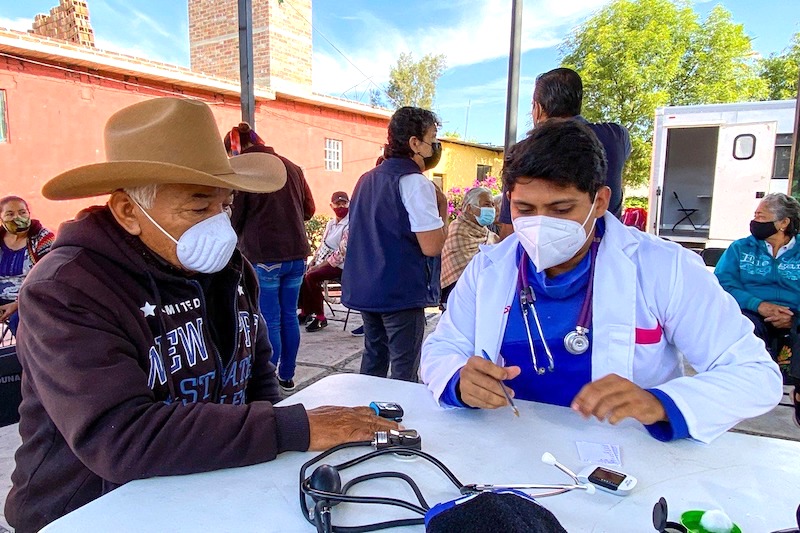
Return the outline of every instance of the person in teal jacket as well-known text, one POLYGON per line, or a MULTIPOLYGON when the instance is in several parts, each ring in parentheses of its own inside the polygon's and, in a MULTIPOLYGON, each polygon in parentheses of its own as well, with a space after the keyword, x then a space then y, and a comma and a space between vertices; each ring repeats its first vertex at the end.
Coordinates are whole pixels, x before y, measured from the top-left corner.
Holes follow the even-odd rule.
MULTIPOLYGON (((788 374, 794 378, 800 378, 800 344, 797 333, 800 320, 800 247, 797 241, 797 235, 800 228, 800 204, 796 199, 781 193, 773 193, 766 196, 759 204, 750 225, 751 236, 736 241, 724 252, 715 269, 715 273, 722 287, 734 297, 745 315, 753 322, 755 334, 764 340, 768 350, 776 357, 777 341, 790 332, 793 355, 788 374)), ((800 427, 800 381, 795 381, 793 400, 795 408, 794 422, 800 427)))

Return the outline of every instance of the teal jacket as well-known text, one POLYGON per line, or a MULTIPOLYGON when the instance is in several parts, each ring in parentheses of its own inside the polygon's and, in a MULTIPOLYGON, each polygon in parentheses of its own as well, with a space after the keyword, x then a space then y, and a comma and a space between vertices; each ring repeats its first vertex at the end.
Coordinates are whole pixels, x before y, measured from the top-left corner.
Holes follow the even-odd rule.
POLYGON ((768 244, 751 236, 733 242, 721 257, 714 271, 722 287, 735 298, 741 309, 757 312, 758 306, 764 301, 788 307, 794 310, 800 310, 800 241, 796 240, 794 246, 785 252, 778 259, 773 258, 768 244))

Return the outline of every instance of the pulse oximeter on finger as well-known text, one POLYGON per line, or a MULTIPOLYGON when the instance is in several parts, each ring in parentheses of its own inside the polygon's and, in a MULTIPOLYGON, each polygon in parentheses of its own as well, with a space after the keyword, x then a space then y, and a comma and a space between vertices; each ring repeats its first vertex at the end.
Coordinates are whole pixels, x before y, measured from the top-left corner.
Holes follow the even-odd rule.
POLYGON ((372 402, 368 405, 374 411, 377 416, 398 422, 401 421, 404 414, 402 407, 398 404, 393 402, 372 402))

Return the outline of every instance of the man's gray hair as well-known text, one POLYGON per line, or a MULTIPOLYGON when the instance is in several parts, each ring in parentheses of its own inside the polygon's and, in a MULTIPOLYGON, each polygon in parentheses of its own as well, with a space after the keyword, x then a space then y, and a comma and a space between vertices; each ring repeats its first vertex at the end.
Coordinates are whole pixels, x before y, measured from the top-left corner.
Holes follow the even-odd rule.
POLYGON ((152 184, 135 187, 125 188, 122 190, 136 201, 142 209, 148 209, 152 208, 157 194, 160 188, 160 184, 152 184))
POLYGON ((467 207, 467 205, 478 206, 479 202, 479 197, 483 194, 488 194, 491 198, 492 192, 488 188, 482 187, 476 187, 467 191, 464 196, 462 204, 462 209, 467 207))
POLYGON ((790 223, 786 230, 787 236, 793 236, 797 235, 800 228, 800 203, 794 198, 782 193, 772 193, 765 196, 762 201, 765 207, 771 211, 777 220, 789 219, 790 223))

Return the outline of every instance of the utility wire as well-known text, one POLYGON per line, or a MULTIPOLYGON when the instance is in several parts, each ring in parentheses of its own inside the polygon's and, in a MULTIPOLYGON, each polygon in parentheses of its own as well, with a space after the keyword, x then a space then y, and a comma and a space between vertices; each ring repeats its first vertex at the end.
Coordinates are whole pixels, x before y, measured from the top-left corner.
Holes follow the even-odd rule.
POLYGON ((288 5, 310 26, 312 30, 318 34, 335 50, 354 68, 365 78, 358 85, 364 81, 367 81, 386 96, 395 105, 399 107, 399 103, 393 98, 389 94, 386 89, 379 86, 372 80, 373 76, 369 76, 365 73, 342 51, 318 29, 314 27, 313 23, 306 18, 289 0, 285 0, 281 3, 288 5))

